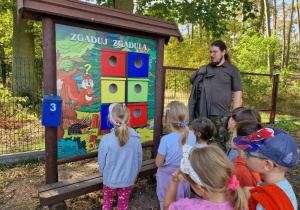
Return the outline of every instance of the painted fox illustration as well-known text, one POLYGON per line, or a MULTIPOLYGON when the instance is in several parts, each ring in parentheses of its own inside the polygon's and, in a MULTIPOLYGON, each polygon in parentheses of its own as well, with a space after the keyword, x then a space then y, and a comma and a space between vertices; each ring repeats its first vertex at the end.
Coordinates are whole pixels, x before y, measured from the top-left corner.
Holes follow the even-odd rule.
POLYGON ((92 108, 92 102, 100 100, 100 96, 99 98, 93 98, 94 90, 93 91, 94 83, 92 77, 92 76, 91 72, 89 76, 85 76, 83 72, 82 76, 81 87, 80 93, 79 91, 77 83, 73 78, 69 77, 62 77, 57 80, 57 90, 61 90, 63 85, 65 85, 69 88, 67 88, 67 93, 71 100, 72 100, 76 101, 72 103, 71 107, 75 107, 78 103, 78 110, 81 110, 82 106, 82 104, 88 104, 90 108, 91 106, 92 108))

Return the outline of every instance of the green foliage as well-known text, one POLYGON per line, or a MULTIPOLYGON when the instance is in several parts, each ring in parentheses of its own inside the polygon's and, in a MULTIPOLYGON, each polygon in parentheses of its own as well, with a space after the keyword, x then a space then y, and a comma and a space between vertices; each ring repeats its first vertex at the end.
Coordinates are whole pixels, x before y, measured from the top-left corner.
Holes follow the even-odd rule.
POLYGON ((279 91, 278 89, 277 108, 277 113, 280 114, 287 114, 291 115, 295 117, 299 117, 300 116, 299 111, 300 104, 300 100, 298 100, 300 97, 300 81, 293 81, 288 83, 284 81, 283 82, 280 76, 279 91))
POLYGON ((253 35, 243 34, 239 37, 237 44, 233 48, 233 54, 232 58, 233 62, 237 64, 241 72, 263 73, 268 74, 267 67, 267 53, 269 48, 271 53, 272 52, 280 50, 280 41, 277 36, 272 36, 268 38, 265 38, 264 35, 258 33, 253 35))
POLYGON ((42 58, 43 56, 43 52, 42 45, 43 47, 42 32, 42 23, 43 22, 39 21, 28 20, 28 25, 32 26, 32 30, 29 30, 28 33, 33 33, 34 37, 35 53, 35 57, 38 58, 42 58))
POLYGON ((6 55, 7 57, 11 58, 12 52, 12 41, 13 29, 12 25, 13 23, 12 14, 12 10, 10 10, 12 6, 12 5, 9 4, 9 2, 4 1, 1 1, 0 10, 0 56, 6 55))
MULTIPOLYGON (((10 0, 0 0, 0 55, 3 54, 7 56, 8 58, 12 58, 12 45, 13 25, 13 11, 16 7, 16 1, 10 0)), ((33 33, 34 37, 35 45, 35 56, 38 57, 42 57, 42 31, 41 22, 39 21, 28 20, 27 24, 29 25, 31 29, 24 32, 29 33, 33 33)))
POLYGON ((291 73, 288 69, 284 68, 281 72, 280 77, 281 80, 284 85, 288 84, 287 83, 287 80, 290 78, 291 74, 291 73))
POLYGON ((244 75, 242 75, 243 92, 242 99, 242 105, 248 107, 246 106, 250 106, 255 109, 267 109, 271 108, 272 89, 273 83, 269 81, 269 77, 265 76, 244 75))
POLYGON ((16 1, 12 0, 0 0, 0 11, 1 13, 9 10, 10 10, 14 9, 12 8, 16 6, 16 1))
POLYGON ((209 31, 214 38, 220 38, 224 33, 228 31, 227 22, 228 20, 232 20, 240 14, 243 14, 244 21, 250 18, 254 18, 256 16, 254 14, 255 10, 253 6, 254 2, 250 0, 223 0, 205 1, 201 0, 189 1, 185 0, 181 1, 173 0, 162 1, 142 0, 137 0, 136 13, 156 18, 163 19, 169 21, 175 19, 179 23, 184 25, 185 21, 194 24, 198 24, 201 20, 202 26, 205 30, 209 31))
MULTIPOLYGON (((106 6, 109 7, 114 8, 114 0, 96 0, 98 5, 106 6)), ((88 1, 90 0, 86 0, 88 1)))
POLYGON ((12 92, 7 88, 1 88, 0 91, 0 96, 1 96, 0 100, 0 104, 2 108, 0 111, 0 114, 5 115, 8 117, 15 119, 20 119, 24 120, 36 117, 35 114, 33 114, 29 113, 29 108, 27 107, 23 107, 21 103, 26 102, 28 99, 28 97, 14 97, 12 96, 12 92))
POLYGON ((209 55, 208 55, 210 45, 204 43, 199 45, 200 41, 198 37, 193 40, 189 40, 186 35, 185 37, 184 35, 184 41, 179 43, 177 39, 172 37, 169 42, 168 45, 165 49, 164 56, 164 66, 184 67, 187 68, 198 68, 202 65, 207 64, 209 61, 209 55))
POLYGON ((289 120, 281 120, 277 122, 274 125, 274 127, 278 128, 285 131, 295 132, 296 130, 296 126, 295 121, 289 120))

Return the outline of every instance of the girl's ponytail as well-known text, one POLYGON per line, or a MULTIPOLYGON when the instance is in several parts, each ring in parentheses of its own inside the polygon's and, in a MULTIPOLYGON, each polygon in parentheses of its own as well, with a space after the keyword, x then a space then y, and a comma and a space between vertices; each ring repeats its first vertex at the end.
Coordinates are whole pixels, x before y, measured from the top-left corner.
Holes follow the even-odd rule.
POLYGON ((128 136, 130 133, 128 130, 128 126, 124 123, 122 124, 120 124, 122 125, 116 128, 115 129, 115 133, 118 139, 120 147, 124 146, 126 144, 128 140, 128 136))
MULTIPOLYGON (((223 193, 227 196, 231 203, 232 207, 236 210, 244 210, 248 209, 247 202, 246 198, 242 189, 239 185, 239 183, 234 174, 234 170, 233 166, 231 162, 224 152, 218 146, 212 145, 202 148, 194 148, 189 157, 190 162, 191 166, 201 181, 203 186, 206 188, 207 192, 218 193, 223 193)), ((190 177, 188 177, 189 182, 196 187, 197 185, 193 182, 190 181, 190 177)))
POLYGON ((236 190, 231 190, 230 195, 229 194, 231 204, 234 208, 234 210, 244 210, 248 209, 247 204, 247 200, 243 191, 242 187, 239 186, 236 190))
MULTIPOLYGON (((184 128, 184 132, 181 139, 181 143, 182 145, 186 144, 186 143, 188 139, 189 134, 189 130, 188 126, 185 125, 184 128)), ((185 121, 184 123, 186 123, 185 121)))
POLYGON ((177 101, 172 101, 167 105, 165 119, 163 120, 167 123, 168 121, 168 126, 171 125, 172 125, 172 127, 178 130, 184 129, 184 133, 183 134, 178 140, 180 145, 183 145, 187 143, 189 133, 189 129, 187 125, 188 119, 188 110, 186 106, 181 102, 177 101))
POLYGON ((125 105, 126 104, 120 104, 114 103, 110 105, 109 110, 109 118, 112 123, 114 126, 115 130, 115 134, 118 139, 120 148, 121 147, 123 146, 127 143, 129 134, 127 123, 129 122, 130 114, 129 110, 128 109, 125 105))

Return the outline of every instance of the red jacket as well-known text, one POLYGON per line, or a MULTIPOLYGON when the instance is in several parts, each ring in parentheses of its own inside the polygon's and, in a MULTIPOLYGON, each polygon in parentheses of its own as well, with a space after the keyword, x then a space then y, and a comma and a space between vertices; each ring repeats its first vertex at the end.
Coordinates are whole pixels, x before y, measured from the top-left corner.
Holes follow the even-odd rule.
POLYGON ((255 210, 258 203, 259 203, 267 210, 294 210, 293 204, 292 203, 286 194, 281 188, 274 184, 272 185, 268 185, 256 187, 250 190, 251 196, 249 200, 248 199, 248 204, 249 210, 255 210))

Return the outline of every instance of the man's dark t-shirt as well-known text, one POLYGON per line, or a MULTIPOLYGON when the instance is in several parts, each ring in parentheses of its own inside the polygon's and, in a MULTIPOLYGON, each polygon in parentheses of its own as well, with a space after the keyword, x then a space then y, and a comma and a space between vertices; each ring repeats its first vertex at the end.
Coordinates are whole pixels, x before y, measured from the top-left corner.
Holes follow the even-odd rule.
POLYGON ((225 61, 222 65, 218 66, 212 66, 209 64, 212 69, 214 70, 215 76, 211 78, 211 106, 210 115, 228 116, 230 112, 231 101, 232 97, 232 91, 242 91, 243 89, 241 79, 240 72, 237 67, 225 61))

